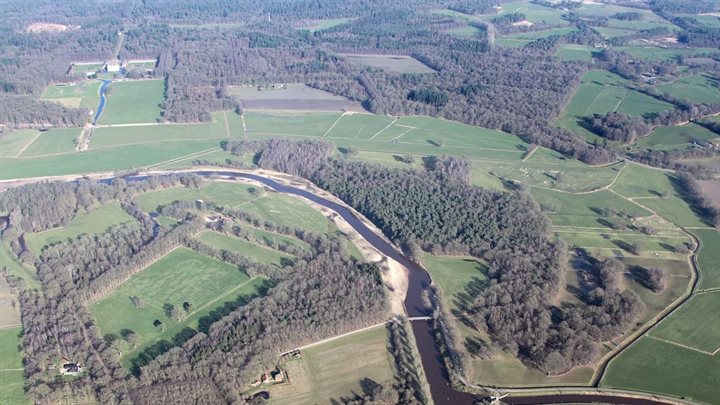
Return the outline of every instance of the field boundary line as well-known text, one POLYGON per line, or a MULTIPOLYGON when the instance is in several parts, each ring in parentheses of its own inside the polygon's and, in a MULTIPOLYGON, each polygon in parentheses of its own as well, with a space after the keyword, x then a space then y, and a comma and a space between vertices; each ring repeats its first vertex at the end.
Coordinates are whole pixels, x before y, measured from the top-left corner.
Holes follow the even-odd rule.
POLYGON ((654 336, 649 333, 647 335, 648 339, 649 338, 660 341, 680 347, 684 348, 685 349, 694 351, 699 352, 706 355, 712 356, 714 354, 710 352, 709 352, 696 348, 679 343, 665 339, 654 336))
MULTIPOLYGON (((403 132, 394 138, 393 138, 387 142, 392 143, 397 142, 398 138, 399 139, 408 133, 415 129, 418 129, 415 127, 411 127, 403 126, 409 128, 403 132)), ((401 125, 396 125, 399 126, 401 125)))
POLYGON ((14 157, 18 158, 24 151, 43 133, 38 131, 38 133, 21 149, 14 157))
POLYGON ((347 114, 347 112, 343 112, 333 123, 324 133, 321 137, 323 138, 327 137, 328 133, 334 128, 341 119, 341 118, 347 114))
POLYGON ((218 147, 212 148, 190 154, 182 156, 154 164, 155 165, 148 166, 148 169, 155 169, 168 164, 176 163, 183 160, 191 158, 197 157, 217 151, 222 149, 218 147))
POLYGON ((345 333, 324 339, 298 347, 279 354, 281 356, 300 350, 305 350, 305 349, 333 341, 350 335, 367 331, 395 321, 392 319, 385 321, 372 325, 345 333))
POLYGON ((540 146, 536 145, 522 158, 523 159, 520 161, 525 162, 540 148, 538 147, 540 146))
POLYGON ((398 120, 396 117, 393 121, 379 131, 367 140, 370 141, 371 141, 377 136, 391 126, 397 122, 398 120))
POLYGON ((14 324, 2 325, 0 326, 0 330, 5 329, 9 329, 18 327, 22 327, 22 324, 20 323, 16 323, 14 324))
POLYGON ((245 118, 245 113, 241 114, 241 120, 243 131, 243 138, 246 139, 247 139, 247 130, 245 118))
POLYGON ((720 293, 720 287, 715 287, 711 288, 698 290, 697 289, 696 294, 705 294, 716 293, 720 293))
POLYGON ((223 114, 225 126, 227 137, 230 138, 231 136, 227 119, 226 112, 227 111, 223 111, 223 114))

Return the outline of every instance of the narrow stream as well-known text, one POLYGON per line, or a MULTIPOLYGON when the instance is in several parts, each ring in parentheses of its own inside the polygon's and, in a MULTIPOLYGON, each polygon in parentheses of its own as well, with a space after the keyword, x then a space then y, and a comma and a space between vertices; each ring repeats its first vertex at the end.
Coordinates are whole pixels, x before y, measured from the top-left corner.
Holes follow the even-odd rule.
POLYGON ((113 82, 110 80, 102 80, 102 83, 99 89, 100 97, 100 101, 96 111, 94 115, 92 125, 96 125, 104 109, 106 102, 106 94, 107 87, 113 82))

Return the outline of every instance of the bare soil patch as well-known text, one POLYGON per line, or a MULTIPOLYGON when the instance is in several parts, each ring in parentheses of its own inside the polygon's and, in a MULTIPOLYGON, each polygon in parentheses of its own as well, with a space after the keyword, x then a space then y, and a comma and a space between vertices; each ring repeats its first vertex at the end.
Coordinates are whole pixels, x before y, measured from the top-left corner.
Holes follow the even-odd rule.
POLYGON ((40 33, 54 33, 63 32, 70 29, 77 29, 81 27, 77 26, 72 26, 60 24, 48 23, 32 23, 25 27, 25 32, 40 33))
POLYGON ((511 24, 514 26, 529 27, 530 27, 534 25, 535 24, 527 20, 522 20, 511 24))

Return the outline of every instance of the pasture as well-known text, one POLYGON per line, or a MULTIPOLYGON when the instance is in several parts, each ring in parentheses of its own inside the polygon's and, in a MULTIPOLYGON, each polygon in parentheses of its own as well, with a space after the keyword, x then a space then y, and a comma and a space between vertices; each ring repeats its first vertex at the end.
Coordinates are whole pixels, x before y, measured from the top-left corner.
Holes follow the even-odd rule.
POLYGON ((638 147, 656 150, 664 150, 685 149, 692 146, 695 142, 708 141, 717 138, 718 135, 701 126, 694 123, 689 123, 685 125, 666 127, 658 127, 653 130, 650 135, 635 142, 638 147))
POLYGON ((240 295, 250 297, 256 295, 263 282, 261 277, 250 278, 232 265, 197 253, 185 248, 178 248, 130 278, 101 300, 91 305, 90 310, 103 336, 110 334, 120 337, 126 329, 133 331, 139 336, 139 341, 134 348, 128 345, 123 355, 125 362, 144 348, 161 339, 170 339, 186 327, 197 328, 198 319, 226 302, 235 301, 240 295), (171 306, 177 308, 182 315, 179 321, 169 316, 171 306), (136 307, 129 297, 138 297, 142 303, 141 307, 136 307), (185 301, 192 306, 186 312, 183 307, 185 301), (153 324, 158 319, 163 325, 159 327, 153 324))
POLYGON ((67 226, 36 233, 26 234, 26 241, 31 251, 38 255, 44 247, 69 239, 71 239, 83 234, 92 234, 104 232, 108 228, 115 225, 127 223, 135 220, 121 208, 120 203, 116 202, 106 204, 86 213, 79 214, 69 222, 67 226))
POLYGON ((483 287, 486 279, 487 265, 473 257, 459 256, 437 256, 430 254, 424 253, 421 258, 423 265, 430 274, 434 284, 440 289, 451 313, 461 312, 464 305, 464 295, 468 289, 477 289, 483 287))
POLYGON ((82 132, 82 128, 54 128, 44 132, 40 132, 38 136, 25 145, 24 149, 19 153, 18 157, 31 157, 66 153, 75 151, 77 139, 82 132))
POLYGON ((242 101, 245 110, 287 110, 310 111, 338 111, 342 110, 365 111, 359 103, 335 94, 307 86, 303 84, 295 83, 273 88, 250 86, 242 86, 232 87, 228 89, 229 94, 242 101))
POLYGON ((94 111, 98 106, 100 99, 99 92, 99 88, 102 83, 98 80, 89 80, 74 83, 49 85, 46 89, 41 98, 43 100, 50 101, 72 108, 85 108, 94 111))
POLYGON ((632 198, 637 197, 651 197, 656 198, 666 194, 669 196, 675 194, 675 189, 672 183, 673 179, 670 174, 662 171, 646 168, 629 162, 612 187, 612 190, 626 197, 632 198))
POLYGON ((717 253, 720 252, 720 234, 717 230, 709 229, 696 229, 691 231, 697 236, 700 241, 700 249, 697 256, 697 262, 700 273, 700 277, 697 289, 702 290, 720 288, 720 255, 717 253))
POLYGON ((14 130, 0 139, 0 158, 11 157, 17 157, 25 150, 27 146, 40 136, 41 132, 34 130, 14 130))
POLYGON ((269 390, 273 404, 330 404, 363 392, 362 380, 369 379, 379 384, 393 381, 395 374, 393 360, 387 348, 388 338, 385 326, 382 325, 365 331, 349 335, 301 350, 302 359, 289 359, 280 364, 287 370, 288 382, 271 386, 269 390))
POLYGON ((384 70, 390 72, 403 74, 408 73, 432 73, 436 71, 421 62, 411 57, 403 55, 381 55, 359 54, 339 54, 349 62, 373 68, 384 70))
POLYGON ((7 404, 29 404, 24 392, 24 373, 22 361, 22 353, 19 351, 21 327, 14 327, 0 329, 0 403, 7 404))
POLYGON ((243 239, 211 231, 203 231, 195 237, 199 240, 214 248, 240 254, 260 263, 279 266, 285 261, 293 260, 293 256, 262 246, 251 243, 243 239))
POLYGON ((669 93, 675 97, 688 100, 694 103, 717 103, 720 98, 720 89, 718 89, 718 81, 706 74, 695 75, 684 77, 672 83, 658 86, 655 88, 661 93, 669 93))
POLYGON ((301 29, 309 31, 313 33, 315 32, 324 30, 352 21, 352 18, 330 18, 328 19, 323 19, 315 20, 311 21, 308 25, 302 26, 301 29))
POLYGON ((610 363, 607 371, 601 381, 601 387, 607 387, 637 390, 647 392, 660 392, 681 397, 686 399, 708 403, 714 403, 717 398, 717 381, 720 381, 720 355, 710 356, 703 353, 650 337, 645 336, 626 349, 610 363))
POLYGON ((594 48, 589 46, 583 45, 568 44, 564 44, 559 47, 556 55, 560 60, 565 61, 591 61, 594 55, 598 51, 594 48))
POLYGON ((19 263, 12 252, 9 245, 5 242, 0 242, 0 262, 7 270, 11 274, 24 280, 27 289, 40 291, 41 287, 39 282, 36 277, 36 270, 30 266, 19 263))
POLYGON ((102 125, 157 122, 161 117, 161 105, 164 100, 164 80, 136 80, 134 81, 114 81, 109 87, 110 91, 106 93, 106 105, 100 117, 98 124, 102 125))
POLYGON ((566 386, 588 384, 594 371, 591 367, 578 367, 565 374, 558 376, 548 376, 537 368, 528 367, 515 357, 499 350, 494 355, 492 359, 482 360, 475 358, 471 361, 475 375, 474 382, 478 384, 508 387, 530 387, 547 385, 551 386, 555 385, 566 386))
POLYGON ((650 332, 650 336, 679 344, 711 354, 720 353, 720 317, 712 315, 720 313, 720 293, 715 292, 696 294, 650 332))
POLYGON ((151 143, 171 143, 175 142, 217 140, 217 141, 242 134, 229 134, 224 115, 216 114, 213 122, 196 124, 168 124, 121 127, 106 127, 94 129, 88 150, 109 148, 110 147, 151 143))
POLYGON ((231 182, 211 181, 209 182, 204 182, 201 188, 197 189, 180 186, 157 191, 148 192, 141 195, 136 198, 141 208, 147 212, 153 212, 158 210, 161 206, 169 204, 175 201, 192 201, 201 199, 206 203, 214 203, 219 206, 231 207, 242 204, 248 203, 257 197, 250 193, 251 186, 239 183, 231 182))
POLYGON ((265 244, 278 245, 286 245, 295 247, 306 251, 310 249, 310 247, 307 243, 289 236, 260 229, 244 224, 234 224, 233 227, 238 227, 248 231, 250 240, 265 244))
POLYGON ((318 137, 323 135, 339 117, 341 113, 289 113, 249 112, 245 115, 246 131, 248 137, 271 137, 275 135, 310 137, 318 137))

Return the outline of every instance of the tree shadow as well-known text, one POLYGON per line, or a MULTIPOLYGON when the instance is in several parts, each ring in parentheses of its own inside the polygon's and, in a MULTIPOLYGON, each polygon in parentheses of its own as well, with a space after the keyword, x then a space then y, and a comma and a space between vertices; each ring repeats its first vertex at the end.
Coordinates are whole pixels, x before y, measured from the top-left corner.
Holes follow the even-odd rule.
POLYGON ((629 253, 635 253, 632 245, 624 241, 616 239, 614 239, 610 241, 619 248, 629 253))

